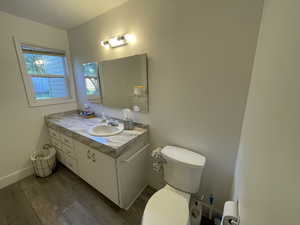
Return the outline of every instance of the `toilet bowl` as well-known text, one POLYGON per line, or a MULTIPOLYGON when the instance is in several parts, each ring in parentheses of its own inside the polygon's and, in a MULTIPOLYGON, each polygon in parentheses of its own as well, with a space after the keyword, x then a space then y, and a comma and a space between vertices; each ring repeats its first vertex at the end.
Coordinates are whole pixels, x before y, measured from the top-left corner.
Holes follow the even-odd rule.
POLYGON ((166 146, 161 151, 162 156, 167 161, 164 164, 164 178, 167 183, 165 187, 156 192, 149 200, 145 208, 142 220, 142 225, 190 225, 190 216, 189 205, 191 194, 198 192, 202 173, 206 161, 205 157, 199 154, 179 147, 171 146, 166 146))
POLYGON ((147 204, 144 212, 142 221, 142 225, 189 225, 189 215, 190 217, 189 208, 190 194, 180 191, 168 185, 167 185, 155 193, 150 199, 147 204))

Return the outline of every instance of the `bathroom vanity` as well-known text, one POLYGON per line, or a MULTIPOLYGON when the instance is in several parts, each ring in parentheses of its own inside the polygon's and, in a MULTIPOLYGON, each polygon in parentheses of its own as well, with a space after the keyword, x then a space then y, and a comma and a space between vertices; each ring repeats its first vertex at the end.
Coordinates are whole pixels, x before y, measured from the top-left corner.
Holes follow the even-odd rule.
POLYGON ((147 160, 149 143, 148 140, 148 132, 147 127, 141 124, 137 124, 133 130, 125 130, 118 134, 107 137, 101 137, 91 136, 88 131, 93 126, 101 122, 100 118, 85 119, 79 116, 76 111, 50 115, 45 118, 48 129, 50 139, 52 144, 57 150, 57 159, 63 164, 75 173, 121 208, 128 209, 147 185, 147 160))

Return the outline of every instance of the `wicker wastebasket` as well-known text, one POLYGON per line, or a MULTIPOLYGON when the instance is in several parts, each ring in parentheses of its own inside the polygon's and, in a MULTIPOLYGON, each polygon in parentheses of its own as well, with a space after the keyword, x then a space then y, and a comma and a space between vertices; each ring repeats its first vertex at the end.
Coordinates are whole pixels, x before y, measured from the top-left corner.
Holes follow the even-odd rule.
POLYGON ((41 177, 46 177, 52 174, 53 171, 56 166, 56 152, 55 148, 50 145, 46 144, 48 145, 44 145, 42 150, 38 152, 34 152, 31 156, 31 160, 32 162, 35 175, 41 177))

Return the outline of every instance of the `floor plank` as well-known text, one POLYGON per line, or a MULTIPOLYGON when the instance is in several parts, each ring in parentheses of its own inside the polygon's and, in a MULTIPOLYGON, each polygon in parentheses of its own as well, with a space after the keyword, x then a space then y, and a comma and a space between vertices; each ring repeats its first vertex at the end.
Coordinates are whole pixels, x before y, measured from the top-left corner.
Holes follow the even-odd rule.
POLYGON ((15 184, 0 190, 0 225, 92 225, 140 225, 143 211, 148 198, 144 196, 138 199, 128 211, 124 210, 120 208, 73 173, 66 168, 60 165, 54 174, 47 178, 39 178, 32 176, 26 178, 15 184), (14 207, 17 201, 19 207, 14 207))
POLYGON ((18 183, 5 188, 0 191, 0 224, 3 225, 41 225, 40 221, 32 208, 30 202, 27 200, 18 183))
POLYGON ((83 206, 78 202, 75 202, 63 212, 64 218, 65 221, 70 225, 80 225, 84 224, 97 225, 105 225, 104 221, 97 220, 91 213, 88 209, 83 206))
POLYGON ((57 170, 54 174, 47 178, 38 178, 34 176, 27 177, 17 183, 0 190, 0 225, 141 225, 141 222, 144 209, 148 200, 154 192, 153 188, 148 187, 127 211, 120 208, 105 197, 72 172, 60 164, 57 170))

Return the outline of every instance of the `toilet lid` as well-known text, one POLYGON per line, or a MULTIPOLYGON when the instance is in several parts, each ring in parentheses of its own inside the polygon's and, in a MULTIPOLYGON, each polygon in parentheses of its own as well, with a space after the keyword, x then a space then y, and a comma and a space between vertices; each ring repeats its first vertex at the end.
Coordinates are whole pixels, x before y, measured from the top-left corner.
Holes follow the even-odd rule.
POLYGON ((167 185, 167 186, 155 193, 149 200, 146 206, 143 217, 142 225, 189 225, 189 203, 190 195, 175 189, 167 185))

